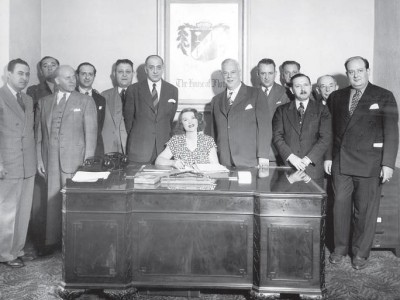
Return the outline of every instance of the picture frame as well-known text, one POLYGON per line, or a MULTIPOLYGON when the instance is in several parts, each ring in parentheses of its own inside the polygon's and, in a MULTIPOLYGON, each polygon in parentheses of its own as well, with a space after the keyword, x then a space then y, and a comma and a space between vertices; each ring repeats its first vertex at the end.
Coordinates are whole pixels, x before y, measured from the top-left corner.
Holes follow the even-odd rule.
POLYGON ((227 58, 236 59, 242 67, 242 74, 247 74, 244 69, 246 43, 245 38, 246 25, 245 14, 246 0, 158 0, 158 54, 164 58, 165 66, 164 79, 178 87, 179 91, 179 110, 189 106, 201 111, 207 111, 211 99, 226 88, 220 70, 222 61, 227 58))

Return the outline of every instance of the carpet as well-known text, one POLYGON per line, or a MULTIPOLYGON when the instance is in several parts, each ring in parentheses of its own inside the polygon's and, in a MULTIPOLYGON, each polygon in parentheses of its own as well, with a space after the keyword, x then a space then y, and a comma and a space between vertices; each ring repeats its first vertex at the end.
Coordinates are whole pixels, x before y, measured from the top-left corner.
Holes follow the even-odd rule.
MULTIPOLYGON (((326 283, 327 293, 325 299, 334 300, 400 300, 400 260, 391 251, 379 250, 373 250, 371 254, 368 267, 363 270, 357 271, 352 268, 348 256, 340 265, 333 265, 326 261, 326 283)), ((0 300, 61 300, 57 293, 57 286, 61 279, 61 253, 57 252, 50 256, 42 257, 27 263, 24 268, 12 269, 0 263, 0 300)), ((233 291, 215 294, 208 291, 201 293, 200 299, 205 300, 249 300, 250 296, 245 293, 232 294, 233 291)), ((153 296, 135 294, 132 299, 145 300, 181 300, 186 298, 177 297, 153 296)), ((100 300, 107 298, 91 293, 77 297, 78 300, 100 300)), ((278 299, 301 299, 296 295, 281 295, 278 299)), ((326 260, 330 252, 326 251, 326 260)))

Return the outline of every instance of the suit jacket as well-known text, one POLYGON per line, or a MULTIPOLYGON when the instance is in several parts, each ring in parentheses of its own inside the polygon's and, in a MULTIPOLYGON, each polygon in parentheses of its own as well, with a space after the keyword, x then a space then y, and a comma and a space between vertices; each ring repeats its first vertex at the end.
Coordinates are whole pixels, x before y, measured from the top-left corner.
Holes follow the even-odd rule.
POLYGON ((44 81, 40 83, 39 84, 30 86, 27 90, 27 94, 32 97, 35 111, 38 104, 39 99, 47 96, 53 94, 53 93, 48 85, 46 81, 44 81))
POLYGON ((339 163, 340 172, 345 175, 368 177, 379 177, 382 165, 390 167, 394 169, 398 146, 399 139, 398 118, 398 111, 396 101, 392 93, 387 90, 372 84, 369 82, 352 116, 349 115, 349 106, 351 87, 347 87, 332 93, 327 102, 331 112, 333 121, 333 144, 332 153, 328 152, 327 159, 333 159, 334 163, 339 163))
POLYGON ((30 96, 21 93, 25 108, 25 113, 6 84, 0 90, 0 164, 3 164, 7 172, 6 178, 27 178, 35 175, 37 166, 34 133, 33 127, 34 123, 33 102, 30 96))
POLYGON ((147 79, 129 86, 126 92, 126 101, 124 113, 126 128, 128 135, 128 144, 127 148, 129 160, 139 162, 149 162, 153 154, 154 146, 157 155, 163 151, 166 143, 172 135, 172 126, 178 104, 178 89, 171 84, 163 80, 162 81, 157 114, 152 102, 152 98, 147 79))
POLYGON ((217 95, 212 99, 211 106, 211 134, 216 142, 219 159, 221 164, 227 166, 234 166, 255 167, 258 163, 257 158, 269 158, 271 136, 270 115, 268 111, 268 105, 261 90, 246 85, 242 83, 231 108, 227 112, 227 96, 225 91, 217 95))
MULTIPOLYGON (((59 145, 61 170, 66 173, 74 173, 78 167, 83 163, 86 158, 94 156, 97 139, 97 120, 96 105, 91 97, 75 91, 73 91, 67 100, 61 123, 59 145)), ((48 164, 47 160, 49 148, 49 141, 51 130, 51 125, 53 108, 56 104, 56 94, 45 97, 39 100, 36 119, 36 139, 38 161, 43 163, 47 171, 48 164)))
MULTIPOLYGON (((269 111, 271 120, 273 120, 272 119, 277 108, 277 107, 286 103, 290 102, 290 100, 287 95, 286 93, 286 89, 282 86, 276 83, 274 83, 267 97, 265 94, 265 92, 263 92, 264 96, 265 97, 268 104, 269 111)), ((276 150, 271 141, 271 146, 269 159, 271 160, 269 161, 279 161, 279 156, 276 150)), ((272 131, 272 122, 269 124, 271 128, 271 133, 272 131)))
POLYGON ((121 98, 118 92, 118 88, 115 87, 102 92, 102 96, 106 99, 106 107, 104 123, 102 133, 104 144, 104 149, 105 153, 113 152, 117 152, 126 153, 127 134, 124 120, 123 115, 121 98), (118 102, 120 105, 120 112, 116 111, 116 105, 118 102))
POLYGON ((290 102, 290 100, 287 95, 286 93, 286 89, 282 86, 276 83, 274 83, 267 97, 264 92, 264 96, 267 100, 271 119, 272 120, 274 114, 278 106, 282 105, 286 103, 290 102))
MULTIPOLYGON (((97 134, 97 143, 95 153, 96 156, 103 156, 104 154, 104 145, 102 135, 102 131, 104 123, 106 106, 106 102, 105 98, 96 91, 97 90, 92 89, 92 97, 94 101, 96 106, 97 116, 97 123, 98 127, 97 134)), ((80 92, 79 91, 79 88, 77 86, 76 91, 80 92)))
POLYGON ((291 153, 301 158, 306 156, 313 162, 306 169, 306 173, 313 179, 317 179, 324 176, 323 162, 324 154, 331 145, 332 133, 332 125, 331 116, 327 107, 320 102, 310 99, 305 112, 302 127, 299 126, 299 119, 295 100, 277 108, 276 112, 273 119, 273 142, 279 154, 284 162, 288 164, 287 159, 291 153))

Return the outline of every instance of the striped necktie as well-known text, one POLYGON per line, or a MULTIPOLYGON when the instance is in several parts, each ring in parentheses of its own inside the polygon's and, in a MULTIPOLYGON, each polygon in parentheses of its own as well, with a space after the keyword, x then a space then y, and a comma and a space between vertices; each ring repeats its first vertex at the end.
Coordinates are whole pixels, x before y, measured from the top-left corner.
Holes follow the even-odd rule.
POLYGON ((158 95, 156 87, 156 83, 153 83, 153 88, 151 94, 152 92, 152 99, 153 105, 156 109, 159 101, 158 96, 158 95))
POLYGON ((360 90, 356 90, 356 93, 353 95, 350 106, 349 111, 350 116, 352 116, 353 113, 356 108, 359 101, 362 95, 362 94, 360 90))

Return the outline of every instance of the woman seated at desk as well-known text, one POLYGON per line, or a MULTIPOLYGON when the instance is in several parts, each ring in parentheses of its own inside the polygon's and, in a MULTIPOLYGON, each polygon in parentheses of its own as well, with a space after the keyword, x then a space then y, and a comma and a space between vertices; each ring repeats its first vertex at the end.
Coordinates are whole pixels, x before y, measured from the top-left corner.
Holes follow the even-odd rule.
POLYGON ((177 133, 167 142, 166 147, 158 156, 155 163, 157 165, 172 166, 178 169, 183 169, 186 167, 192 167, 193 164, 219 164, 216 147, 217 147, 212 137, 206 135, 202 132, 203 122, 202 114, 195 109, 191 108, 186 108, 181 111, 178 120, 178 124, 175 132, 177 133))

